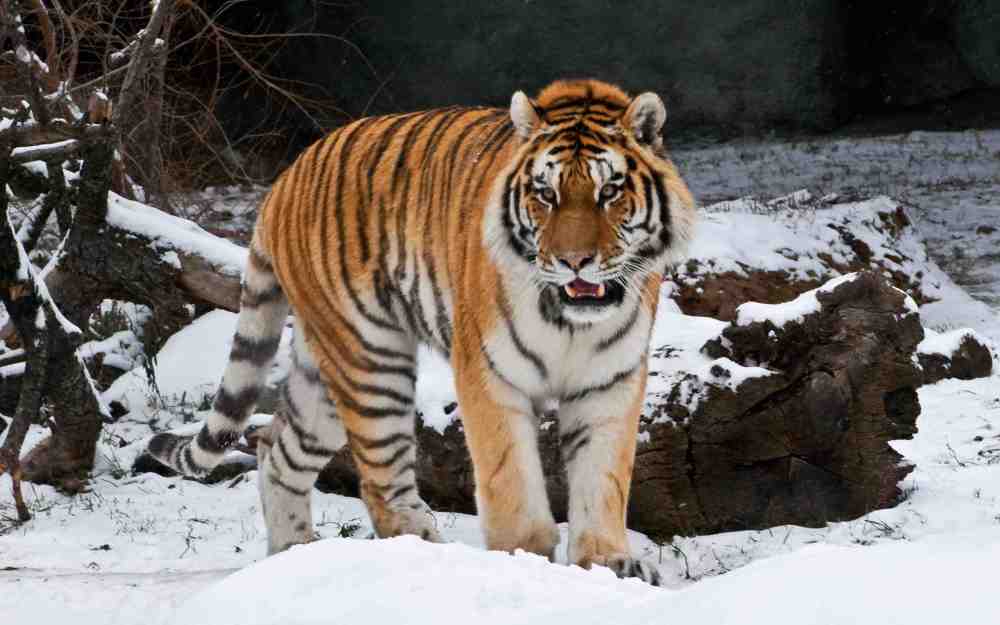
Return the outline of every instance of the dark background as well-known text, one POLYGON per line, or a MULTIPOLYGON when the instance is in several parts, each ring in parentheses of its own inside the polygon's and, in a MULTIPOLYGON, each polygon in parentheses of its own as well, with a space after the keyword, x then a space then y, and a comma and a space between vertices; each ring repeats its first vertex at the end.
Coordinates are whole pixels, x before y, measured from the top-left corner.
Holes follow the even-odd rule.
POLYGON ((233 137, 265 121, 282 129, 299 148, 345 120, 373 113, 413 110, 457 103, 506 106, 513 91, 523 89, 530 93, 559 77, 595 77, 614 82, 633 92, 652 90, 662 94, 668 106, 667 138, 674 142, 803 133, 899 131, 910 128, 941 129, 1000 126, 1000 0, 636 0, 624 3, 604 0, 372 0, 365 2, 258 1, 224 13, 226 22, 241 30, 321 32, 329 37, 290 39, 274 59, 271 70, 284 77, 318 85, 315 91, 332 98, 343 113, 313 122, 291 110, 276 111, 248 93, 233 93, 219 106, 233 137))

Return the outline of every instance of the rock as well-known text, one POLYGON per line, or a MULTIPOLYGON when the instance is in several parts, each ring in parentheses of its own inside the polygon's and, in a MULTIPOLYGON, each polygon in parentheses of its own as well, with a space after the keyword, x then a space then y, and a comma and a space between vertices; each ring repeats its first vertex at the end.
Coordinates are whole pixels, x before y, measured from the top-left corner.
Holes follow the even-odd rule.
POLYGON ((916 389, 922 378, 911 356, 924 335, 911 300, 873 272, 833 281, 785 306, 740 308, 741 315, 702 350, 717 360, 707 376, 692 375, 659 402, 646 427, 649 438, 636 465, 636 476, 630 511, 630 525, 656 535, 761 528, 781 524, 820 526, 830 521, 849 519, 895 502, 900 494, 897 484, 913 468, 900 463, 902 457, 888 445, 888 441, 912 436, 919 411, 916 389), (805 313, 783 324, 767 320, 805 309, 805 313), (697 401, 684 394, 694 388, 697 401), (672 485, 662 489, 661 480, 672 485))
MULTIPOLYGON (((912 357, 924 334, 911 299, 874 273, 862 273, 834 281, 782 307, 741 307, 739 323, 731 323, 703 346, 705 367, 676 376, 663 390, 650 392, 641 428, 629 509, 629 527, 666 540, 672 535, 761 528, 782 524, 820 526, 827 522, 852 518, 899 500, 898 482, 912 470, 887 441, 912 437, 919 408, 916 391, 923 378, 912 357), (751 320, 755 312, 802 313, 787 323, 751 320)), ((437 511, 475 512, 472 469, 457 420, 440 433, 427 427, 419 428, 418 480, 424 496, 437 511)), ((550 499, 558 518, 565 519, 566 491, 555 426, 549 417, 541 417, 539 443, 550 499)), ((345 450, 321 473, 321 484, 338 492, 356 492, 356 478, 350 455, 345 450)), ((660 346, 653 354, 672 354, 676 347, 660 346)))
POLYGON ((931 384, 946 378, 956 378, 966 380, 987 377, 992 374, 994 357, 991 348, 991 342, 969 329, 961 329, 941 334, 935 334, 927 337, 918 345, 917 356, 923 371, 923 383, 931 384))
POLYGON ((884 196, 860 202, 839 201, 834 205, 803 190, 765 203, 745 199, 718 203, 704 208, 708 218, 701 223, 690 248, 688 261, 675 269, 667 284, 672 297, 685 314, 732 320, 737 307, 746 302, 778 303, 789 300, 833 278, 847 273, 871 270, 880 272, 922 305, 936 300, 934 289, 944 275, 929 256, 903 205, 884 196), (732 232, 746 232, 755 238, 743 241, 732 232))

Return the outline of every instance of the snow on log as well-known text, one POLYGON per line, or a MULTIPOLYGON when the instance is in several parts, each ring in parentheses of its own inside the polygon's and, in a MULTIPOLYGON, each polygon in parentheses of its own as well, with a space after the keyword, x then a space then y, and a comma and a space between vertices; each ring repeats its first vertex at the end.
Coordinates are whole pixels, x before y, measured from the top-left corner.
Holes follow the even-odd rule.
POLYGON ((239 310, 240 280, 248 252, 245 248, 210 233, 188 220, 165 213, 151 206, 124 198, 112 192, 109 196, 107 222, 112 226, 150 240, 152 246, 163 254, 175 253, 180 269, 179 285, 197 299, 234 312, 239 310))

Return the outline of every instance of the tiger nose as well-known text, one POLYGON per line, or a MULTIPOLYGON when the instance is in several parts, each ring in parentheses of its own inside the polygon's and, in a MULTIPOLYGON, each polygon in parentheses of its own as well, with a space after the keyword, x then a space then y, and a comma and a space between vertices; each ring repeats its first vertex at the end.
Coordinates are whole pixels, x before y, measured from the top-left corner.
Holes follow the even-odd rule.
POLYGON ((594 257, 592 254, 584 252, 579 252, 575 253, 566 253, 558 255, 558 262, 575 271, 579 271, 594 261, 594 257))

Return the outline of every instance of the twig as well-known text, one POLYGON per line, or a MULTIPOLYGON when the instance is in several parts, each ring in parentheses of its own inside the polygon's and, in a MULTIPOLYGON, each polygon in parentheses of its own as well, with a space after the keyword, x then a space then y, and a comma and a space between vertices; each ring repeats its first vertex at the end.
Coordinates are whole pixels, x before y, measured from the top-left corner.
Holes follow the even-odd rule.
POLYGON ((122 128, 123 115, 129 114, 141 96, 141 90, 134 87, 140 73, 145 72, 154 43, 160 32, 169 14, 173 11, 175 0, 159 0, 147 26, 138 38, 139 44, 137 51, 131 59, 120 92, 116 108, 113 114, 113 122, 116 127, 122 128))

